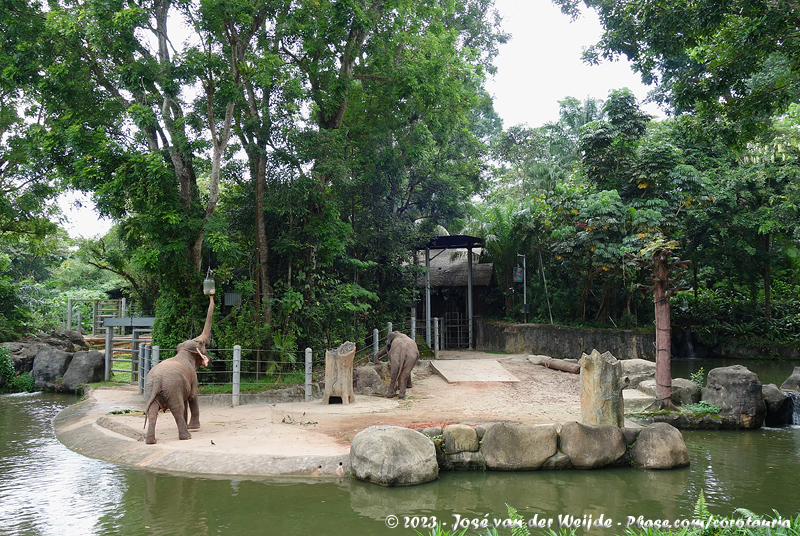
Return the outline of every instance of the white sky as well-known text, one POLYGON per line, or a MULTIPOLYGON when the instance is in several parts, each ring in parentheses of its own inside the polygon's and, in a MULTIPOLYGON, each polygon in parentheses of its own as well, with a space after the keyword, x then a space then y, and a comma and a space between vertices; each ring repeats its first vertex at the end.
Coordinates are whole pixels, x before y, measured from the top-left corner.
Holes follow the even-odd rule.
MULTIPOLYGON (((503 19, 503 28, 512 35, 511 40, 501 47, 495 63, 498 68, 497 74, 488 81, 487 88, 494 98, 494 105, 506 128, 516 124, 526 123, 533 128, 558 119, 558 100, 571 96, 582 100, 588 97, 605 99, 611 89, 626 87, 632 90, 640 102, 645 99, 648 89, 623 61, 592 66, 583 63, 580 56, 585 46, 597 43, 602 31, 594 12, 587 12, 573 22, 548 0, 495 0, 495 4, 503 19)), ((63 196, 59 203, 68 221, 65 225, 71 236, 91 237, 104 234, 112 224, 109 220, 98 220, 89 198, 78 196, 84 206, 80 209, 72 208, 70 201, 76 195, 70 194, 67 199, 63 196)), ((653 115, 663 115, 652 105, 644 105, 644 110, 653 115)))
MULTIPOLYGON (((525 123, 533 128, 558 119, 558 101, 570 95, 580 100, 590 97, 605 99, 611 89, 628 87, 642 103, 649 89, 642 84, 639 75, 632 72, 627 61, 622 61, 591 66, 584 64, 581 60, 582 49, 599 41, 602 30, 594 11, 587 11, 574 22, 549 0, 495 0, 495 4, 503 19, 502 25, 505 31, 512 34, 511 41, 501 47, 495 64, 499 69, 493 80, 489 81, 487 89, 495 98, 494 107, 504 121, 504 127, 525 123)), ((644 110, 652 115, 663 116, 654 105, 644 105, 644 110)))

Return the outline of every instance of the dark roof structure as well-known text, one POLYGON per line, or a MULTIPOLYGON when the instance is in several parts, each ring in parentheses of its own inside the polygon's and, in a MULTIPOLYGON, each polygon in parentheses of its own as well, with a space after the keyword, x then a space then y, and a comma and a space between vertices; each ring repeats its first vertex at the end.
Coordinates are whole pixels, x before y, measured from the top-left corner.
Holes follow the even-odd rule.
MULTIPOLYGON (((429 251, 430 257, 430 279, 431 287, 436 288, 442 287, 457 288, 468 287, 468 251, 464 249, 458 250, 432 249, 429 251)), ((493 263, 472 263, 472 283, 474 287, 488 287, 491 282, 493 263)), ((425 277, 418 279, 418 286, 425 286, 425 277)), ((424 256, 420 261, 424 263, 424 256)))
MULTIPOLYGON (((442 267, 439 272, 441 282, 449 281, 448 285, 442 284, 436 286, 467 286, 467 314, 469 321, 469 348, 473 348, 473 287, 475 283, 475 265, 472 261, 472 251, 483 244, 481 239, 466 235, 455 235, 451 236, 438 236, 431 239, 423 246, 417 249, 425 251, 425 261, 428 272, 425 283, 426 295, 425 309, 426 313, 426 342, 431 345, 430 290, 435 281, 433 260, 431 256, 432 250, 439 250, 440 254, 436 257, 443 257, 443 261, 448 263, 447 268, 442 267), (457 262, 453 262, 452 256, 446 254, 446 250, 453 250, 455 249, 467 249, 467 254, 463 260, 463 283, 458 285, 453 284, 458 280, 462 280, 462 269, 457 262)), ((491 277, 491 267, 488 271, 484 272, 485 269, 480 269, 481 273, 486 273, 491 277)))
POLYGON ((479 238, 466 235, 454 235, 450 236, 438 236, 431 239, 423 246, 419 248, 420 250, 429 249, 468 249, 482 246, 483 240, 479 238))

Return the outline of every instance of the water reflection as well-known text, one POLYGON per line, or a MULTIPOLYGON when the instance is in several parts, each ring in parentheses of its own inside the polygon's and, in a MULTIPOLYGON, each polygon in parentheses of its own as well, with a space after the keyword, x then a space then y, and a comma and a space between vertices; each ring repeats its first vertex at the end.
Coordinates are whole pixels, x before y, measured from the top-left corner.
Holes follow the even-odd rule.
MULTIPOLYGON (((375 534, 414 535, 414 529, 388 529, 384 523, 387 515, 408 516, 435 516, 446 523, 452 523, 454 514, 477 517, 506 518, 508 503, 525 517, 604 516, 623 523, 629 515, 655 519, 690 519, 701 490, 713 514, 729 516, 740 506, 761 514, 772 514, 774 509, 785 516, 797 513, 796 499, 788 493, 800 479, 800 428, 743 432, 683 432, 692 461, 689 468, 671 471, 620 469, 585 471, 498 473, 468 472, 446 473, 436 482, 408 488, 384 488, 351 480, 193 478, 120 467, 81 456, 66 449, 53 435, 51 419, 75 398, 40 394, 19 396, 0 395, 0 524, 3 534, 18 535, 82 534, 163 535, 204 535, 323 534, 330 535, 375 534)), ((621 533, 618 527, 607 534, 621 533)))

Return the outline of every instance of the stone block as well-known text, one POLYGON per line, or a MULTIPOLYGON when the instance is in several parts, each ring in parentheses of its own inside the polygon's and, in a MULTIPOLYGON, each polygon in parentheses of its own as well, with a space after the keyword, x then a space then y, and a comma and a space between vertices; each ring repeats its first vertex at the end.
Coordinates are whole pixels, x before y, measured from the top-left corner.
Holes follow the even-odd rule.
POLYGON ((627 448, 625 437, 621 429, 613 425, 587 425, 575 422, 570 422, 563 425, 559 435, 560 445, 560 450, 569 456, 573 466, 580 469, 591 469, 603 467, 612 464, 624 454, 627 448))
POLYGON ((360 431, 352 440, 350 454, 350 467, 352 475, 357 479, 387 486, 402 486, 419 484, 432 481, 438 478, 439 470, 434 443, 431 439, 415 430, 392 426, 373 426, 360 431))
POLYGON ((498 423, 487 429, 482 442, 482 450, 486 463, 487 469, 500 470, 532 470, 539 469, 545 461, 556 453, 557 449, 558 436, 555 426, 551 425, 529 427, 510 423, 498 423))
POLYGON ((453 424, 445 427, 443 431, 444 447, 445 452, 449 454, 453 454, 461 452, 476 452, 481 448, 476 430, 470 426, 462 424, 453 424))
POLYGON ((651 469, 669 469, 688 466, 689 462, 688 452, 681 433, 677 428, 665 423, 656 423, 648 426, 641 431, 631 449, 631 457, 634 464, 641 467, 651 469))

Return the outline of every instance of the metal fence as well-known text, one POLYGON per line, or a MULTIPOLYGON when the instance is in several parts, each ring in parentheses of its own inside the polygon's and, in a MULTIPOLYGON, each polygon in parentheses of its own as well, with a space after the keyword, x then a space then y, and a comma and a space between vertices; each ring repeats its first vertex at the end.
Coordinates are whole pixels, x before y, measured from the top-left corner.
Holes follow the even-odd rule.
MULTIPOLYGON (((244 349, 238 344, 232 348, 207 350, 211 361, 207 367, 200 367, 197 372, 201 394, 232 393, 232 404, 238 405, 240 394, 304 385, 306 401, 312 398, 313 383, 323 380, 325 365, 325 351, 315 352, 308 348, 300 352, 278 352, 255 349, 244 349)), ((147 374, 159 361, 175 356, 177 349, 163 349, 147 340, 139 339, 130 352, 130 369, 109 368, 108 372, 131 372, 131 382, 138 383, 140 392, 144 392, 144 383, 147 374)), ((424 334, 424 326, 421 334, 417 329, 416 318, 410 317, 398 325, 389 324, 383 329, 374 329, 371 336, 356 342, 357 351, 354 360, 354 365, 371 363, 374 356, 385 344, 388 333, 398 329, 413 337, 424 334)), ((434 357, 438 357, 439 349, 447 340, 445 319, 434 318, 432 322, 432 342, 434 357)), ((122 360, 114 358, 107 361, 111 364, 122 360)))
MULTIPOLYGON (((215 349, 207 351, 211 360, 207 367, 201 367, 197 370, 198 382, 201 394, 231 393, 233 405, 239 405, 241 394, 251 392, 305 385, 305 401, 311 400, 314 380, 319 381, 320 368, 324 368, 325 353, 316 358, 310 348, 293 354, 293 359, 286 361, 286 352, 280 353, 284 360, 262 359, 258 362, 243 358, 263 351, 243 349, 238 344, 229 349, 215 349)), ((146 377, 150 370, 162 360, 170 358, 177 353, 177 349, 162 349, 158 346, 142 345, 137 368, 143 372, 138 377, 139 391, 143 392, 146 377)))
MULTIPOLYGON (((64 316, 65 325, 68 330, 72 330, 75 326, 79 331, 85 328, 83 324, 87 318, 91 318, 90 333, 93 336, 104 333, 104 323, 106 319, 126 317, 127 308, 126 299, 78 299, 68 298, 67 303, 67 307, 64 316)), ((116 328, 117 333, 121 334, 123 329, 121 326, 116 328)))

